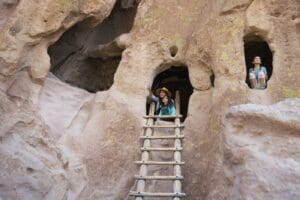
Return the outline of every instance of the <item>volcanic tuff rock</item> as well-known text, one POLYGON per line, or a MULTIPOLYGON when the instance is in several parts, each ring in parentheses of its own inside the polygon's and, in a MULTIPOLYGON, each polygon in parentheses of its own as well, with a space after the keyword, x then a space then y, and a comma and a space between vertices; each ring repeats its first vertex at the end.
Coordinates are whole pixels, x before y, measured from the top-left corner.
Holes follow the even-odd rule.
MULTIPOLYGON (((118 30, 118 15, 114 18, 115 6, 119 3, 114 0, 46 0, 42 1, 26 0, 1 0, 0 5, 0 199, 101 199, 106 200, 129 199, 128 192, 134 185, 133 175, 139 172, 133 161, 139 159, 139 137, 144 120, 147 89, 157 74, 172 66, 186 66, 189 71, 189 77, 194 90, 189 101, 188 116, 185 121, 185 137, 183 156, 185 163, 183 189, 191 200, 242 199, 300 199, 299 142, 300 52, 300 4, 298 0, 162 0, 123 1, 120 9, 131 9, 139 2, 131 29, 109 40, 124 50, 114 73, 110 73, 109 80, 111 87, 105 86, 104 90, 92 93, 62 81, 58 73, 57 78, 50 72, 51 62, 56 59, 48 50, 52 44, 58 48, 68 30, 79 40, 77 44, 84 44, 90 35, 79 35, 75 26, 91 32, 107 19, 115 19, 103 35, 110 35, 118 30), (259 38, 268 44, 273 55, 273 68, 272 75, 265 90, 251 90, 245 82, 247 71, 245 63, 244 44, 253 40, 259 38)), ((67 75, 73 79, 78 71, 70 69, 67 75)), ((75 52, 67 58, 73 60, 79 54, 75 52)), ((60 66, 65 67, 68 62, 61 62, 60 66)), ((81 78, 88 81, 84 73, 81 78)), ((95 75, 95 81, 101 82, 95 75)), ((101 75, 106 71, 101 69, 101 75)))

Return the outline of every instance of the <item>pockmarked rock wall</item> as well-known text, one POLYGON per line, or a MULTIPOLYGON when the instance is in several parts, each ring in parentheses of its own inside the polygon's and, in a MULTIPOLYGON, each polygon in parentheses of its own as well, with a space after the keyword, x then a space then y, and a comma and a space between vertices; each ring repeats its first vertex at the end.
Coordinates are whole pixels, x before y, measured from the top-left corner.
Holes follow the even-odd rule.
MULTIPOLYGON (((183 189, 190 200, 241 199, 299 199, 300 165, 299 137, 300 59, 300 20, 299 13, 300 5, 298 0, 215 0, 178 0, 140 0, 131 31, 116 38, 116 43, 124 49, 112 86, 106 91, 91 93, 63 82, 50 72, 50 58, 47 52, 49 46, 59 40, 63 33, 79 22, 85 20, 87 26, 94 27, 103 22, 110 14, 116 2, 112 0, 47 0, 43 1, 21 0, 1 0, 0 5, 0 198, 5 199, 104 199, 130 199, 127 195, 134 185, 133 175, 139 172, 133 161, 139 160, 139 137, 144 120, 147 89, 156 75, 171 66, 187 66, 194 91, 189 101, 189 108, 184 130, 185 138, 183 156, 185 163, 183 189), (273 54, 273 73, 266 90, 251 90, 245 82, 246 72, 244 50, 244 37, 248 34, 258 36, 268 43, 273 54), (175 47, 179 50, 174 57, 169 52, 175 47), (213 74, 215 78, 213 86, 210 79, 213 74)), ((130 7, 136 1, 122 1, 123 8, 130 7)))
POLYGON ((299 196, 299 177, 300 172, 299 153, 299 140, 300 128, 299 123, 300 111, 300 103, 299 99, 290 99, 271 105, 266 105, 248 104, 235 106, 230 109, 226 116, 225 125, 225 148, 224 152, 225 168, 224 173, 229 184, 232 188, 229 194, 229 199, 297 199, 299 196))

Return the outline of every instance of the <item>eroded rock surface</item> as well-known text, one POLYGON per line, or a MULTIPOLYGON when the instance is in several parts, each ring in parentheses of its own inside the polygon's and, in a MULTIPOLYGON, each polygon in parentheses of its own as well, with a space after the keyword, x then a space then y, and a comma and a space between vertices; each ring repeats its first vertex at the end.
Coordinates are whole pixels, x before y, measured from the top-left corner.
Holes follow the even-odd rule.
MULTIPOLYGON (((139 172, 133 161, 139 160, 139 135, 145 122, 141 117, 145 115, 147 90, 157 75, 172 66, 187 66, 193 91, 189 100, 188 111, 184 130, 185 138, 182 158, 185 162, 183 190, 191 200, 242 199, 299 199, 299 109, 300 85, 299 2, 295 0, 274 0, 270 1, 252 0, 217 0, 165 1, 143 0, 139 1, 127 0, 121 2, 112 0, 48 0, 42 1, 6 0, 0 2, 0 198, 5 199, 94 199, 109 200, 130 199, 128 193, 135 185, 133 176, 139 172), (268 43, 273 57, 273 71, 266 90, 251 90, 245 82, 246 72, 244 49, 245 35, 256 36, 268 43), (84 41, 88 41, 88 47, 111 42, 123 50, 115 67, 99 68, 97 62, 91 62, 92 71, 82 65, 85 54, 84 41), (117 3, 124 9, 135 7, 140 2, 130 28, 126 33, 117 30, 128 23, 119 20, 107 24, 104 34, 91 33, 94 28, 105 24, 117 3), (71 53, 66 75, 74 79, 67 84, 50 73, 51 58, 63 56, 56 61, 65 60, 71 53), (75 45, 65 40, 55 55, 50 53, 49 46, 58 47, 64 32, 72 40, 80 40, 75 45), (85 90, 70 82, 79 80, 88 86, 85 90), (105 91, 96 92, 98 82, 105 91), (81 74, 95 75, 95 79, 89 79, 81 74), (117 33, 114 37, 106 38, 107 33, 117 33), (109 82, 104 73, 110 73, 109 82)), ((111 56, 110 49, 106 49, 99 57, 111 56)), ((166 185, 154 184, 150 187, 166 189, 166 185)), ((169 172, 164 169, 152 169, 153 173, 169 172)), ((165 160, 169 155, 158 155, 165 160)))
POLYGON ((232 107, 226 116, 225 129, 225 149, 224 153, 225 173, 228 182, 232 188, 230 194, 230 199, 289 199, 294 200, 299 199, 300 195, 299 181, 300 175, 300 148, 299 146, 300 140, 299 136, 300 132, 300 99, 290 99, 268 106, 252 104, 241 105, 232 107))
POLYGON ((120 62, 122 53, 124 49, 123 45, 118 43, 120 35, 127 33, 131 30, 136 12, 137 4, 132 8, 124 9, 119 1, 118 1, 108 17, 101 23, 94 27, 90 23, 90 19, 85 20, 75 25, 65 33, 62 36, 56 43, 50 46, 48 51, 50 58, 51 67, 50 71, 63 81, 83 89, 93 92, 107 90, 113 85, 114 75, 120 62))

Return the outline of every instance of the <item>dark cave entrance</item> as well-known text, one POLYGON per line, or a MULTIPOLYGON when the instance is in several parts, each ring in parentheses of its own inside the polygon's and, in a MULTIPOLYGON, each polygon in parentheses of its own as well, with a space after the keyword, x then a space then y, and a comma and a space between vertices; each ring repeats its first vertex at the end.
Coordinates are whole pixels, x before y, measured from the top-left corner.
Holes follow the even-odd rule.
POLYGON ((273 70, 273 55, 271 50, 267 42, 262 39, 261 37, 254 35, 249 35, 244 37, 244 53, 245 57, 247 74, 246 77, 246 82, 250 88, 250 83, 248 78, 249 74, 249 69, 253 67, 252 61, 255 56, 260 56, 262 61, 262 66, 266 67, 268 76, 268 80, 271 78, 273 70))
MULTIPOLYGON (((151 89, 154 93, 157 88, 165 87, 167 88, 171 91, 172 95, 172 98, 175 99, 175 94, 176 90, 179 90, 180 94, 180 105, 181 109, 180 113, 184 116, 183 117, 180 121, 184 121, 187 116, 188 110, 189 99, 191 95, 193 92, 193 88, 190 82, 188 70, 186 66, 172 66, 172 67, 158 74, 154 79, 151 89)), ((147 105, 147 114, 149 111, 149 105, 147 105)))
POLYGON ((90 92, 94 92, 107 90, 112 86, 115 73, 120 62, 123 49, 123 47, 119 47, 115 40, 119 36, 124 33, 128 33, 132 28, 137 8, 137 1, 124 1, 118 0, 109 17, 105 19, 102 23, 93 28, 89 27, 90 22, 89 18, 76 24, 72 28, 65 32, 59 40, 48 48, 48 53, 50 57, 51 66, 50 71, 61 80, 74 86, 85 89, 90 92))

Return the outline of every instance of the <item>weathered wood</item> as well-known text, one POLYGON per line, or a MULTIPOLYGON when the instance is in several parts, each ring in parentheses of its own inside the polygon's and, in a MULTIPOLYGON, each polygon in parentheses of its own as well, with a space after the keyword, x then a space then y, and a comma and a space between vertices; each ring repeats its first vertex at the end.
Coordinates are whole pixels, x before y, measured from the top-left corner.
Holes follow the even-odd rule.
MULTIPOLYGON (((174 180, 173 185, 173 192, 176 193, 181 193, 182 191, 182 187, 181 180, 174 180)), ((179 115, 180 113, 180 96, 179 91, 176 91, 175 103, 176 109, 176 115, 179 115)), ((174 175, 178 177, 182 176, 181 170, 181 166, 179 165, 174 165, 174 175)), ((174 161, 177 162, 181 162, 181 152, 179 151, 174 151, 174 161)), ((181 145, 181 140, 179 139, 175 139, 174 142, 174 147, 178 149, 178 148, 182 148, 181 145)), ((175 128, 175 135, 177 136, 181 135, 181 129, 179 128, 175 128)), ((176 126, 180 126, 180 118, 175 118, 175 124, 176 126)), ((182 199, 178 196, 174 196, 173 200, 179 200, 182 199)))
POLYGON ((138 179, 153 180, 182 180, 183 178, 183 176, 178 177, 176 176, 145 176, 135 175, 135 178, 138 179))
MULTIPOLYGON (((145 191, 146 183, 144 179, 142 179, 137 181, 137 191, 139 192, 143 192, 145 191)), ((147 164, 142 164, 140 167, 140 176, 147 176, 147 168, 148 168, 147 164)), ((150 154, 148 151, 143 151, 142 154, 142 161, 144 161, 144 162, 149 160, 150 154)), ((153 101, 150 105, 149 115, 154 115, 155 109, 155 104, 153 101)), ((147 139, 145 139, 144 142, 143 147, 146 148, 151 146, 151 140, 147 139)), ((153 129, 150 128, 145 130, 146 131, 145 136, 152 136, 153 134, 153 129)), ((154 119, 153 118, 149 118, 147 121, 147 125, 151 127, 154 123, 154 119)), ((139 196, 134 199, 136 200, 143 200, 143 197, 139 196)))
POLYGON ((184 162, 168 161, 135 161, 136 164, 147 165, 183 165, 184 163, 184 162))
POLYGON ((147 119, 146 126, 143 127, 144 132, 140 137, 142 143, 143 141, 143 147, 141 147, 142 155, 141 161, 136 161, 135 163, 140 165, 140 171, 139 175, 134 175, 137 180, 137 191, 130 191, 130 196, 134 196, 136 200, 142 200, 146 197, 172 197, 173 200, 180 200, 187 195, 184 194, 186 193, 182 193, 182 185, 181 181, 183 178, 181 170, 181 166, 185 163, 181 161, 182 141, 184 137, 181 133, 181 129, 185 126, 180 123, 180 119, 183 115, 180 115, 180 98, 179 93, 177 90, 176 93, 175 103, 176 109, 176 115, 168 116, 160 116, 154 115, 154 111, 155 107, 154 103, 151 103, 149 115, 143 117, 147 119), (168 181, 167 180, 173 181, 173 193, 149 192, 145 192, 146 180, 168 181), (174 175, 168 176, 162 176, 148 175, 147 172, 148 165, 169 165, 174 167, 174 175), (174 151, 174 161, 154 161, 150 160, 150 155, 151 151, 174 151), (151 140, 155 140, 158 139, 174 139, 174 147, 151 147, 151 140), (174 128, 174 135, 164 135, 154 136, 153 133, 156 128, 174 128), (154 118, 167 118, 174 119, 174 125, 154 125, 154 118))
POLYGON ((175 118, 173 119, 180 117, 178 118, 182 118, 182 115, 161 115, 163 116, 155 115, 147 115, 143 117, 147 119, 150 118, 155 118, 168 119, 175 118))
POLYGON ((187 195, 184 193, 158 193, 144 192, 140 192, 130 191, 129 195, 132 196, 147 197, 184 197, 187 195))
POLYGON ((141 151, 181 151, 184 150, 180 147, 175 147, 177 148, 173 147, 143 147, 142 146, 141 151))
POLYGON ((149 139, 153 140, 158 139, 184 139, 184 135, 176 136, 178 135, 172 135, 168 136, 141 136, 140 139, 149 139))
POLYGON ((182 128, 185 126, 183 125, 146 125, 142 127, 146 128, 182 128))

